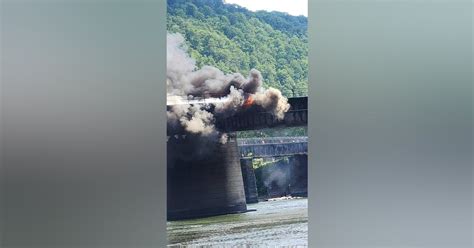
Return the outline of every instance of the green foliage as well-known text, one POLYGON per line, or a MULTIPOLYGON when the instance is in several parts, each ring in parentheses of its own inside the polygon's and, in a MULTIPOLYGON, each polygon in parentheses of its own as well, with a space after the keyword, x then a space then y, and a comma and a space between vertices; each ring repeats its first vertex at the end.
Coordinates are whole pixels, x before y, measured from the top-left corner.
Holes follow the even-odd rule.
POLYGON ((256 158, 252 160, 252 166, 255 170, 256 169, 270 165, 276 164, 277 163, 281 161, 283 161, 286 163, 290 162, 288 157, 280 157, 282 158, 267 160, 269 159, 260 158, 256 158))
POLYGON ((168 0, 168 7, 167 28, 170 33, 180 33, 184 35, 191 55, 196 61, 197 66, 212 65, 227 73, 239 72, 245 75, 253 68, 260 70, 263 76, 265 87, 274 87, 280 89, 285 96, 307 95, 308 73, 308 55, 307 18, 303 16, 291 16, 287 14, 278 12, 267 12, 263 11, 253 12, 239 6, 225 3, 221 0, 168 0))
POLYGON ((257 158, 252 160, 252 167, 255 169, 262 167, 270 163, 263 160, 265 159, 261 158, 257 158))

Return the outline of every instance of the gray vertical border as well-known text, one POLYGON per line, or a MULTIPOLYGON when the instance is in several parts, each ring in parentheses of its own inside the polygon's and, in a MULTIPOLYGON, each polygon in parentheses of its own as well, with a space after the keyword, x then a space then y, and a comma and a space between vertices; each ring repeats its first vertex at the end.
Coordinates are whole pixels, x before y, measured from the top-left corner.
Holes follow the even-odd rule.
POLYGON ((324 1, 309 1, 310 80, 309 159, 309 247, 328 248, 435 247, 472 248, 472 196, 473 149, 472 142, 473 115, 472 88, 472 1, 404 1, 400 0, 324 1))
POLYGON ((0 202, 2 234, 1 247, 69 248, 122 247, 152 248, 166 246, 166 98, 165 94, 166 56, 166 0, 2 0, 1 5, 1 133, 2 157, 0 169, 1 197, 0 202))
POLYGON ((0 2, 0 246, 4 245, 3 244, 5 228, 4 205, 5 205, 4 188, 5 176, 3 170, 5 166, 3 156, 3 97, 3 68, 2 64, 3 52, 3 18, 1 18, 3 15, 3 4, 0 2))
POLYGON ((166 54, 167 12, 167 0, 155 0, 157 3, 157 34, 165 34, 159 37, 159 42, 156 47, 158 54, 158 61, 157 65, 159 69, 157 74, 158 84, 157 88, 159 97, 157 103, 160 107, 157 113, 159 121, 158 139, 158 153, 159 161, 156 163, 158 171, 157 176, 157 186, 159 190, 156 200, 158 201, 157 218, 157 247, 164 247, 168 244, 167 237, 167 231, 166 227, 167 219, 167 206, 166 201, 167 197, 166 182, 167 178, 166 165, 166 154, 167 144, 166 129, 167 125, 166 104, 166 58, 167 54, 166 54))

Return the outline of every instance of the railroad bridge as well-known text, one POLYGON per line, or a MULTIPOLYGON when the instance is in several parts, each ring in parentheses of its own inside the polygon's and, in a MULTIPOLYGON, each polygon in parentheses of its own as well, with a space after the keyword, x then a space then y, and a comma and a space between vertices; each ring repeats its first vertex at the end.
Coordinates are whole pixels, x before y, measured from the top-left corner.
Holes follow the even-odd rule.
POLYGON ((280 127, 307 126, 307 97, 288 98, 290 108, 281 121, 274 117, 271 113, 254 109, 241 112, 229 117, 216 120, 216 128, 222 132, 228 133, 228 138, 225 144, 205 139, 197 135, 179 135, 183 132, 168 129, 167 154, 167 214, 168 220, 186 219, 224 214, 247 212, 247 203, 255 202, 256 196, 249 192, 253 190, 248 175, 252 175, 250 171, 253 157, 290 156, 294 158, 307 166, 305 162, 306 154, 301 152, 306 146, 303 141, 298 144, 302 147, 297 148, 297 144, 283 143, 276 144, 274 140, 266 146, 259 145, 257 140, 237 140, 235 131, 253 130, 280 127), (254 155, 249 156, 250 149, 254 155), (283 148, 286 144, 290 148, 283 148), (242 152, 247 153, 244 157, 242 152))

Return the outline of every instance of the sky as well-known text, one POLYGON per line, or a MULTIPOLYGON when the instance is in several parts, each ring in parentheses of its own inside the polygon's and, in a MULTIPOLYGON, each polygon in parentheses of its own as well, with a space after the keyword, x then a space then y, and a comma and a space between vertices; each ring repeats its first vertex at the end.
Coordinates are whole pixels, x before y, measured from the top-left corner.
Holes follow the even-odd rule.
POLYGON ((248 9, 252 11, 264 10, 269 11, 276 11, 285 12, 291 15, 295 15, 296 16, 301 15, 308 16, 308 0, 225 0, 226 3, 230 3, 239 5, 248 9))

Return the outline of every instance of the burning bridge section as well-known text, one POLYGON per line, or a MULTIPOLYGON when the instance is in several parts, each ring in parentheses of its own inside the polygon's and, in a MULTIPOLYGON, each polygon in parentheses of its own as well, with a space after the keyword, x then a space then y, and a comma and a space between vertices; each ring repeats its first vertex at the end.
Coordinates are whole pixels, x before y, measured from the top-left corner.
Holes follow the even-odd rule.
MULTIPOLYGON (((308 102, 307 97, 294 97, 286 99, 289 105, 288 110, 284 112, 281 118, 278 118, 275 114, 255 105, 250 105, 249 101, 243 102, 248 106, 230 115, 225 115, 213 114, 213 122, 212 127, 221 132, 232 132, 239 131, 256 130, 268 128, 286 127, 307 126, 308 114, 308 102)), ((181 100, 181 102, 185 102, 188 104, 195 104, 193 105, 204 104, 210 106, 208 110, 212 113, 213 107, 215 99, 204 99, 199 101, 187 101, 181 100)), ((168 135, 181 134, 187 134, 186 128, 176 125, 171 128, 168 128, 168 135)), ((168 105, 167 109, 177 108, 173 105, 168 105)), ((185 103, 176 103, 180 105, 185 103)))
POLYGON ((250 107, 244 111, 239 112, 234 115, 216 120, 216 125, 220 130, 231 131, 236 131, 253 130, 267 128, 283 127, 306 126, 308 117, 307 104, 307 97, 295 97, 293 98, 288 98, 289 109, 284 113, 283 118, 279 118, 270 112, 262 109, 257 106, 250 107))

